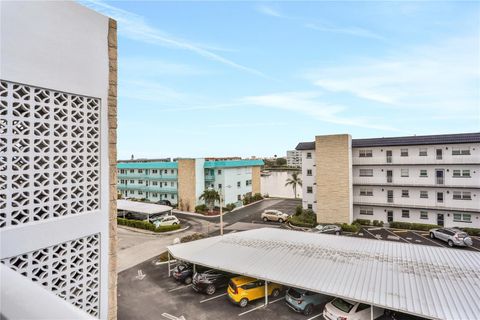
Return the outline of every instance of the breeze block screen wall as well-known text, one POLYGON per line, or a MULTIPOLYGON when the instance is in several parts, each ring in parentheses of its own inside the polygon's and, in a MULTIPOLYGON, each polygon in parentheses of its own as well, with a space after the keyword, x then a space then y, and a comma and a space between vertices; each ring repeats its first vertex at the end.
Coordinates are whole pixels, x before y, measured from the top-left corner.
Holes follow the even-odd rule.
POLYGON ((103 319, 116 317, 116 272, 115 268, 116 222, 115 202, 116 192, 116 23, 108 18, 72 2, 1 2, 0 117, 0 262, 59 296, 92 316, 103 319))

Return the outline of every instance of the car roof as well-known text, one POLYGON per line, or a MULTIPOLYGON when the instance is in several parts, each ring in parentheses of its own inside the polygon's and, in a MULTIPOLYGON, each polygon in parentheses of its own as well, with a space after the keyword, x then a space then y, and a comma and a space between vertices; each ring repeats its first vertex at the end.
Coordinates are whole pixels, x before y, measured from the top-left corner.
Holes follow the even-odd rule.
POLYGON ((269 212, 282 213, 280 210, 272 209, 268 209, 263 212, 269 212))
POLYGON ((257 279, 245 276, 238 276, 240 277, 235 277, 230 280, 237 285, 241 285, 252 282, 257 280, 257 279))

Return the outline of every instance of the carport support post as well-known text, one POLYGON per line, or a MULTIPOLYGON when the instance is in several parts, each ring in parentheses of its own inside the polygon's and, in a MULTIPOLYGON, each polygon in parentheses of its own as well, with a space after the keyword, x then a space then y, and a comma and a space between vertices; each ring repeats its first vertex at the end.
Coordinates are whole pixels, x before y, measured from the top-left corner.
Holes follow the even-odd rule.
POLYGON ((268 281, 265 281, 265 306, 269 305, 268 304, 268 281))
POLYGON ((371 320, 375 319, 374 318, 373 313, 373 305, 371 305, 371 320))
POLYGON ((172 276, 171 275, 171 271, 170 260, 170 253, 168 252, 167 251, 168 255, 168 263, 167 261, 168 267, 168 277, 172 276))
POLYGON ((196 264, 193 264, 193 274, 197 273, 196 272, 196 264))

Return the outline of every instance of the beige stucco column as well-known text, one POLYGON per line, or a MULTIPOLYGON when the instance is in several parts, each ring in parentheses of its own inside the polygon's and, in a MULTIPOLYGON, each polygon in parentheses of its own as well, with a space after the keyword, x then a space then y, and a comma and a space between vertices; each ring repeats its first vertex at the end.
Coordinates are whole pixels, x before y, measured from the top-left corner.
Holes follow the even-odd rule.
POLYGON ((196 178, 195 159, 178 159, 178 206, 179 210, 193 212, 195 211, 196 200, 196 178))

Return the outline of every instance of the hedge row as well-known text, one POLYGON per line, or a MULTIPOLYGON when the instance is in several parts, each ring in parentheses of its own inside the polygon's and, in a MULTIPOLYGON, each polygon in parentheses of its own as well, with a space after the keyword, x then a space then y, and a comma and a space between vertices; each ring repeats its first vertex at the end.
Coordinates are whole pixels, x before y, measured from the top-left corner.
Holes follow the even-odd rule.
POLYGON ((414 230, 427 231, 434 228, 439 228, 439 226, 438 225, 428 224, 415 223, 405 222, 401 222, 393 221, 395 222, 390 222, 389 224, 391 228, 405 229, 410 230, 414 230))
POLYGON ((177 230, 181 228, 180 224, 175 225, 163 226, 155 227, 155 225, 147 221, 135 220, 121 218, 117 218, 117 222, 119 225, 123 225, 135 228, 147 230, 155 232, 165 232, 170 231, 177 230))
POLYGON ((467 233, 472 236, 480 236, 480 229, 476 228, 460 228, 467 233))
POLYGON ((292 225, 300 227, 305 227, 312 228, 316 226, 316 223, 303 220, 300 216, 291 216, 289 219, 289 221, 292 225))

